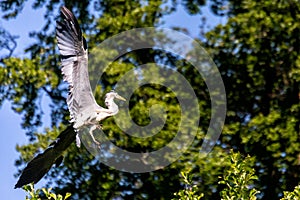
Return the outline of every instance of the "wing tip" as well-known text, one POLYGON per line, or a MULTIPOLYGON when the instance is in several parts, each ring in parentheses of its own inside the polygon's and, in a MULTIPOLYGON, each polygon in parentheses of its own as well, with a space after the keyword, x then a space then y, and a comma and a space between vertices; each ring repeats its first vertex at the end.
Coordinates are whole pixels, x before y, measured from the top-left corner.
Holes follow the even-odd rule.
POLYGON ((62 14, 64 19, 68 21, 69 23, 72 22, 74 26, 74 31, 80 41, 82 37, 81 27, 80 29, 80 27, 78 21, 74 15, 69 9, 64 6, 61 6, 60 10, 62 14))

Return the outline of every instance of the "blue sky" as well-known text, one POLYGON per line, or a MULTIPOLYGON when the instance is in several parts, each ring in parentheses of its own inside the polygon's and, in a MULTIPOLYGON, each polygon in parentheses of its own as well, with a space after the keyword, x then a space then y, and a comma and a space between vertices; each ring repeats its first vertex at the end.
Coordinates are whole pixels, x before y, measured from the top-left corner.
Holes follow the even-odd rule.
MULTIPOLYGON (((19 157, 19 155, 15 148, 17 144, 22 145, 27 143, 28 141, 25 135, 25 131, 21 129, 21 116, 15 113, 11 109, 11 105, 7 100, 0 109, 0 118, 2 126, 2 138, 0 141, 1 162, 0 169, 0 192, 2 199, 25 199, 26 193, 20 189, 13 189, 14 186, 17 180, 13 175, 18 171, 14 165, 15 160, 19 157)), ((26 5, 21 14, 15 19, 8 22, 1 20, 0 22, 3 27, 8 30, 11 34, 19 36, 17 49, 15 50, 14 55, 19 57, 24 55, 23 49, 35 41, 28 37, 30 31, 39 31, 44 24, 43 15, 43 9, 35 10, 31 8, 32 4, 32 0, 30 0, 24 5, 26 5)), ((185 13, 181 7, 180 7, 176 13, 165 18, 166 23, 164 27, 180 26, 189 27, 190 36, 196 36, 199 32, 198 26, 200 22, 200 16, 190 16, 185 13)), ((225 19, 217 18, 209 13, 207 7, 203 11, 208 20, 208 24, 212 27, 219 23, 224 23, 225 19)), ((46 111, 43 120, 45 125, 49 124, 48 100, 46 96, 43 100, 43 110, 46 111)), ((37 188, 42 187, 42 183, 40 183, 35 186, 37 188)), ((40 129, 42 131, 44 127, 40 129)))
MULTIPOLYGON (((0 118, 2 126, 2 138, 0 141, 1 162, 0 169, 0 194, 3 199, 25 199, 26 194, 23 190, 19 189, 13 189, 15 184, 17 180, 13 175, 18 171, 14 165, 15 161, 19 156, 18 152, 15 150, 16 144, 22 145, 27 143, 28 141, 25 135, 25 131, 21 129, 21 116, 11 110, 11 103, 6 100, 0 110, 0 118)), ((28 36, 30 31, 39 30, 42 28, 44 22, 42 17, 43 15, 41 10, 36 11, 36 10, 31 9, 31 0, 26 6, 21 14, 15 19, 8 22, 1 20, 1 25, 6 29, 11 32, 11 34, 19 36, 18 42, 18 46, 14 53, 15 56, 20 56, 24 55, 23 49, 28 46, 33 42, 28 36)), ((39 183, 38 185, 35 187, 39 187, 39 183)))

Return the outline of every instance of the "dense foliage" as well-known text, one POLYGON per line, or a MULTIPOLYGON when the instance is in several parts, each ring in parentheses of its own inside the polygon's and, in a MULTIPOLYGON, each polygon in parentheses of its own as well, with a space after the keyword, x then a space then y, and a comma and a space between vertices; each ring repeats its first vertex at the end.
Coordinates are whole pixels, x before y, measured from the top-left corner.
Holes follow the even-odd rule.
MULTIPOLYGON (((1 57, 0 78, 0 106, 6 99, 12 103, 12 109, 23 116, 22 126, 26 131, 31 143, 23 146, 17 146, 20 156, 15 165, 20 169, 38 152, 47 147, 68 124, 69 115, 65 101, 68 86, 62 81, 59 58, 54 35, 55 20, 59 19, 58 10, 61 4, 72 9, 79 21, 91 49, 115 34, 138 27, 158 27, 163 24, 163 17, 175 12, 181 5, 189 15, 198 15, 206 4, 214 14, 228 19, 225 24, 219 25, 203 35, 199 35, 200 41, 213 58, 222 76, 226 88, 227 98, 227 118, 222 134, 213 151, 204 158, 199 155, 199 150, 209 123, 211 111, 209 93, 204 82, 191 65, 175 55, 150 49, 133 52, 118 59, 104 75, 100 85, 96 89, 96 97, 101 105, 105 93, 113 88, 117 80, 127 71, 142 64, 157 62, 172 67, 182 74, 191 84, 198 98, 201 111, 201 117, 198 134, 188 151, 174 163, 167 167, 156 171, 142 174, 121 172, 103 165, 83 148, 78 149, 73 144, 65 154, 63 165, 53 169, 47 174, 48 186, 53 183, 53 191, 61 194, 72 193, 71 199, 109 199, 113 198, 132 199, 160 199, 183 198, 189 195, 195 195, 195 199, 234 199, 233 195, 245 195, 238 198, 265 199, 290 199, 299 197, 300 159, 300 32, 300 5, 298 0, 269 0, 261 1, 249 0, 237 1, 233 0, 189 1, 116 1, 107 0, 90 1, 46 1, 34 0, 33 9, 46 7, 45 24, 42 30, 30 33, 31 37, 36 38, 36 43, 26 48, 27 58, 11 57, 16 37, 9 34, 4 28, 0 28, 0 50, 7 50, 1 57), (36 129, 42 125, 40 102, 45 94, 50 97, 52 126, 47 128, 45 133, 38 133, 36 129), (240 154, 230 152, 230 148, 246 156, 242 159, 240 154)), ((138 152, 147 149, 157 149, 166 144, 172 138, 180 117, 180 109, 173 93, 165 88, 149 84, 136 91, 129 101, 132 119, 141 126, 149 122, 148 109, 154 104, 165 101, 166 108, 170 110, 166 126, 153 142, 124 135, 115 125, 113 118, 106 120, 103 124, 104 130, 114 143, 128 150, 138 152), (160 97, 167 93, 167 100, 160 97)), ((10 20, 19 14, 27 1, 10 1, 1 1, 1 16, 3 20, 10 20)), ((199 14, 199 26, 203 27, 203 21, 199 14)), ((175 27, 183 31, 190 27, 175 27)))

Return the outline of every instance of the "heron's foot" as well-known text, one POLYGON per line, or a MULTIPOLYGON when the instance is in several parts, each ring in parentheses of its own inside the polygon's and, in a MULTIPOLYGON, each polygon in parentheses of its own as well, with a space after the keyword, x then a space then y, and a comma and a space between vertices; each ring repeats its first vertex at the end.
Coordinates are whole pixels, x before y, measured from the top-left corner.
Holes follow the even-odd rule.
POLYGON ((93 141, 97 148, 97 149, 101 149, 101 145, 100 142, 99 142, 96 140, 93 141))
POLYGON ((93 134, 93 132, 90 132, 90 134, 94 144, 95 144, 98 149, 101 149, 101 145, 99 141, 96 140, 93 134))
POLYGON ((99 150, 101 147, 100 142, 97 141, 94 136, 93 131, 98 128, 98 125, 93 125, 95 126, 92 126, 89 132, 92 139, 94 143, 97 147, 99 150))

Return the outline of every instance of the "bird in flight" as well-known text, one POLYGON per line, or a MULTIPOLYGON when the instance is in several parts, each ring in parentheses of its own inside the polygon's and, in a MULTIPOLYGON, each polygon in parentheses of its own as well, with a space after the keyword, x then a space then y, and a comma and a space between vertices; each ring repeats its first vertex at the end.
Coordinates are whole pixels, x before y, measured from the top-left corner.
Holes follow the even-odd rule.
MULTIPOLYGON (((58 43, 58 47, 60 51, 62 59, 62 72, 64 76, 64 80, 69 83, 69 94, 67 98, 67 102, 71 117, 71 122, 75 122, 73 127, 78 131, 82 127, 86 125, 91 125, 90 134, 94 142, 98 145, 100 144, 95 139, 92 131, 99 127, 99 122, 108 117, 118 113, 118 106, 113 102, 114 98, 126 101, 125 99, 113 91, 106 94, 105 103, 107 109, 100 106, 96 103, 90 84, 88 72, 88 58, 87 47, 85 39, 82 35, 81 30, 77 21, 71 11, 62 6, 61 11, 64 18, 64 22, 57 22, 56 31, 56 36, 58 43)), ((78 133, 76 139, 77 146, 80 147, 80 139, 78 133)))
POLYGON ((80 147, 81 142, 79 136, 81 128, 89 126, 89 133, 94 143, 100 148, 100 143, 94 138, 93 131, 102 126, 98 123, 108 117, 117 114, 119 110, 117 104, 114 103, 114 98, 125 101, 126 100, 114 91, 109 92, 105 96, 105 104, 107 108, 103 108, 97 104, 92 91, 89 79, 88 68, 88 59, 87 44, 85 39, 83 36, 77 20, 71 11, 63 6, 61 10, 63 21, 57 21, 56 28, 56 36, 62 60, 62 74, 64 75, 64 79, 69 85, 69 93, 67 99, 67 103, 69 110, 72 124, 63 131, 57 138, 43 153, 37 155, 34 159, 29 162, 23 171, 15 187, 18 188, 30 183, 36 183, 49 171, 53 164, 59 165, 63 159, 62 154, 75 139, 78 147, 80 147))

